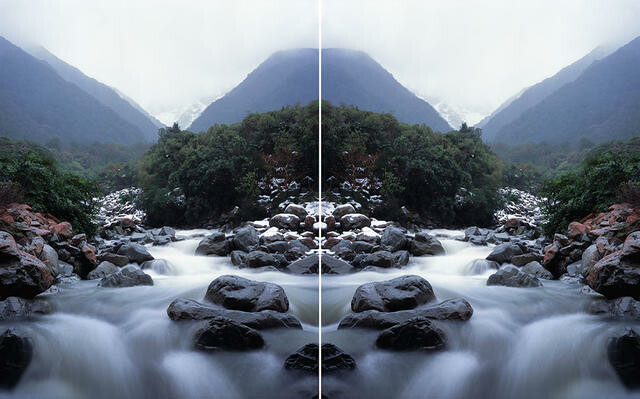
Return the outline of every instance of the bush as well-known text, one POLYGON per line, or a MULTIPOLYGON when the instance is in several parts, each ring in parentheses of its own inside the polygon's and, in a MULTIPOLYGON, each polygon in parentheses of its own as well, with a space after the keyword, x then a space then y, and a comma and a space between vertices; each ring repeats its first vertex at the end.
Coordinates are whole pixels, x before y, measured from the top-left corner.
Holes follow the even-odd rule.
POLYGON ((545 227, 545 234, 550 235, 556 232, 564 231, 571 221, 582 219, 590 213, 604 211, 612 204, 626 199, 625 195, 632 196, 640 181, 640 150, 628 147, 626 151, 607 151, 597 154, 593 154, 584 161, 580 170, 573 173, 567 173, 546 183, 543 189, 543 193, 547 198, 544 208, 548 221, 545 227))
POLYGON ((57 162, 47 154, 32 151, 28 148, 18 149, 12 146, 10 151, 0 151, 0 185, 4 194, 2 199, 5 203, 10 202, 19 202, 28 204, 36 211, 50 213, 60 219, 71 222, 75 230, 91 235, 95 233, 96 227, 93 223, 92 218, 96 211, 96 205, 92 198, 98 194, 97 185, 77 175, 60 171, 57 162))

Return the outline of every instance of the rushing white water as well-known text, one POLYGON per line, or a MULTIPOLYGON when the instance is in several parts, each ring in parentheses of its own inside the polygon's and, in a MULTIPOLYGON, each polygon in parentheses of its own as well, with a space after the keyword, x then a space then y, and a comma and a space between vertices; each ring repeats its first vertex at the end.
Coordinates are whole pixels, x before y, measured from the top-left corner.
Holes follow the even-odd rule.
POLYGON ((619 381, 606 356, 606 342, 608 338, 620 334, 627 325, 640 329, 640 323, 613 321, 585 313, 585 308, 593 298, 580 292, 583 286, 544 280, 542 288, 514 288, 485 285, 491 270, 478 275, 470 274, 473 260, 487 257, 492 248, 476 246, 452 239, 459 231, 436 230, 431 233, 450 237, 441 239, 447 255, 413 258, 408 266, 402 269, 391 269, 386 273, 367 272, 344 276, 323 276, 323 342, 332 342, 355 357, 358 366, 355 371, 338 376, 323 376, 323 392, 330 396, 343 392, 348 397, 393 398, 580 398, 639 398, 639 392, 627 391, 619 381), (428 279, 439 301, 460 296, 466 298, 474 308, 474 314, 468 322, 449 322, 442 325, 448 337, 448 348, 434 352, 395 352, 376 349, 375 342, 378 331, 361 329, 337 329, 338 322, 350 312, 350 300, 356 288, 363 283, 390 279, 407 274, 416 274, 428 279))
MULTIPOLYGON (((283 364, 286 357, 307 343, 317 342, 318 326, 318 282, 315 276, 298 276, 275 272, 255 272, 233 266, 227 257, 193 256, 200 238, 194 238, 160 247, 147 247, 154 257, 168 260, 173 275, 160 275, 148 270, 154 281, 154 287, 104 288, 95 286, 98 281, 84 281, 59 287, 59 293, 44 296, 55 308, 55 313, 28 321, 0 322, 0 330, 14 326, 20 334, 31 337, 34 344, 34 358, 16 388, 10 392, 0 391, 0 398, 215 398, 310 397, 317 389, 317 377, 304 377, 284 369, 283 364), (210 282, 223 274, 233 274, 256 280, 274 282, 284 287, 290 302, 290 312, 302 322, 304 330, 262 330, 267 346, 259 351, 202 353, 193 349, 192 335, 197 322, 172 322, 165 312, 170 302, 181 296, 201 301, 210 282)), ((177 232, 186 236, 209 233, 204 230, 177 232)))

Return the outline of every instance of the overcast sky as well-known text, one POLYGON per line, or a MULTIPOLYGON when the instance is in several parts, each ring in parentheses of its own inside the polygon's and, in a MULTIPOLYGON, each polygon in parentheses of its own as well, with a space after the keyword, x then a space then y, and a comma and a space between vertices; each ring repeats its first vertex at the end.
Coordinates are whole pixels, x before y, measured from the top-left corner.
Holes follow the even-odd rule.
MULTIPOLYGON (((463 114, 470 123, 474 123, 524 87, 545 79, 602 43, 622 43, 640 34, 640 0, 468 0, 416 1, 394 0, 322 0, 323 46, 361 49, 376 59, 402 83, 420 95, 446 103, 463 114)), ((211 99, 229 90, 272 53, 281 49, 317 46, 317 0, 198 1, 140 0, 89 1, 85 0, 0 0, 0 35, 18 44, 37 43, 89 75, 124 92, 153 114, 158 115, 184 107, 202 99, 211 99)))

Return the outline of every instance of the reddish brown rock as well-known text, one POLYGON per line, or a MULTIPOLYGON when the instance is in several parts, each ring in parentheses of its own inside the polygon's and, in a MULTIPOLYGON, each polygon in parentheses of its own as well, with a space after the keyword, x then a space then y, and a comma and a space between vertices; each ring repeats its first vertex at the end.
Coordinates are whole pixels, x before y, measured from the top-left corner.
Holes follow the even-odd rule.
POLYGON ((51 232, 61 238, 67 240, 67 239, 71 239, 73 236, 73 232, 71 224, 68 222, 63 222, 56 224, 51 227, 51 232))
POLYGON ((571 222, 568 227, 568 230, 567 235, 569 239, 574 240, 579 240, 589 232, 589 228, 583 224, 578 222, 571 222))

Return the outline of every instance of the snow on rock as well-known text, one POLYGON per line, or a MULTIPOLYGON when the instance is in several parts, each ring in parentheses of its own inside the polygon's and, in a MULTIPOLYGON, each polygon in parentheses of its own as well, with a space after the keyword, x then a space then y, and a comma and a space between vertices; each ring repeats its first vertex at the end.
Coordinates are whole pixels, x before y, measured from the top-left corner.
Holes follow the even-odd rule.
POLYGON ((134 187, 130 187, 107 194, 103 197, 93 199, 99 203, 99 209, 94 221, 100 225, 107 225, 117 220, 125 218, 131 219, 137 225, 142 223, 146 216, 145 212, 136 208, 133 200, 141 194, 142 190, 134 187))
POLYGON ((527 192, 513 188, 507 187, 498 190, 499 194, 505 199, 506 204, 504 208, 496 211, 494 215, 499 224, 504 224, 508 219, 516 218, 524 221, 533 226, 539 226, 544 223, 545 219, 541 209, 541 205, 545 199, 536 196, 527 192))

